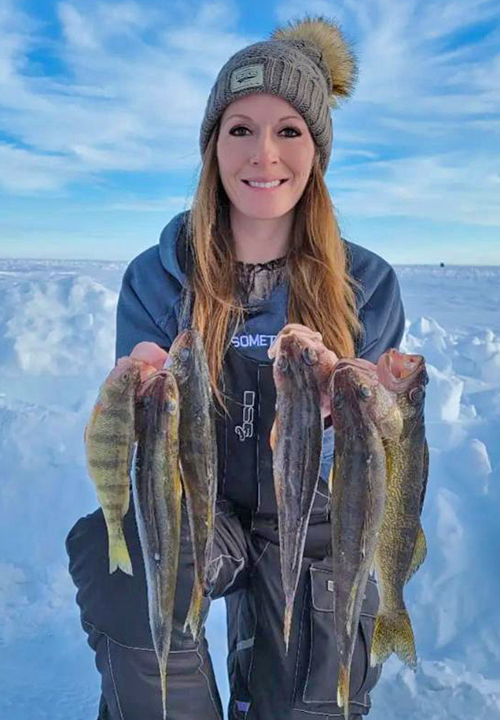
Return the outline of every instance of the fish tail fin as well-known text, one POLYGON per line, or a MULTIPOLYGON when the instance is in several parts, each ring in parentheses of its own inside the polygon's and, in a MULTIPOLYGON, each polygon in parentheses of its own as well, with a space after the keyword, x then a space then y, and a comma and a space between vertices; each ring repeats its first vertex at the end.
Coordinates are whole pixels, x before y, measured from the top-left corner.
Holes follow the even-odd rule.
POLYGON ((113 573, 118 568, 128 575, 133 575, 132 564, 122 528, 121 527, 118 533, 109 536, 109 574, 113 573))
POLYGON ((409 668, 416 669, 417 662, 414 637, 410 618, 406 610, 379 614, 375 621, 371 650, 370 661, 372 666, 383 663, 394 651, 409 668))
POLYGON ((184 626, 185 633, 189 627, 189 629, 195 641, 198 637, 203 598, 203 594, 202 585, 195 576, 190 605, 184 626))
POLYGON ((337 705, 344 708, 344 716, 346 720, 349 718, 349 697, 350 675, 350 668, 341 663, 339 671, 337 691, 337 705))
POLYGON ((427 545, 424 531, 420 525, 418 532, 411 562, 406 578, 406 584, 411 579, 425 560, 427 553, 427 545))
POLYGON ((284 631, 285 651, 288 655, 289 642, 291 626, 293 610, 293 604, 287 601, 285 608, 284 619, 284 631))

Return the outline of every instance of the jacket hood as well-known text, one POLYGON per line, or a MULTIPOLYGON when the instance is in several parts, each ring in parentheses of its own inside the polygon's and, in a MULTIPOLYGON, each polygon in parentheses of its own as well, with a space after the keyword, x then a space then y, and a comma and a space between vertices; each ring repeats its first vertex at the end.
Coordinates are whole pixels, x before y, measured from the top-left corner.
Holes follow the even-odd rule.
POLYGON ((186 240, 185 228, 189 211, 184 211, 174 216, 165 227, 160 235, 159 244, 159 252, 160 258, 163 268, 184 286, 186 281, 186 271, 189 260, 189 250, 186 240))

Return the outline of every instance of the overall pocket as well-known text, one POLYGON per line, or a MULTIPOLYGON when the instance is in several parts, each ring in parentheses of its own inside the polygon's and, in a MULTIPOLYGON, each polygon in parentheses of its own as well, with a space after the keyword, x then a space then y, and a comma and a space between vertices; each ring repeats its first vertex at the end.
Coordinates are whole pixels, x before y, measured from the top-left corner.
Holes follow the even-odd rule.
MULTIPOLYGON (((330 706, 324 708, 324 713, 332 712, 336 703, 339 668, 339 656, 334 631, 333 592, 333 573, 326 567, 319 565, 312 565, 310 569, 310 603, 309 638, 306 631, 301 639, 302 653, 308 653, 307 671, 302 676, 302 688, 296 688, 295 699, 299 698, 304 707, 321 711, 321 706, 330 706)), ((369 659, 374 621, 378 605, 378 593, 375 580, 371 577, 367 583, 362 611, 359 622, 355 647, 351 664, 350 685, 350 702, 353 706, 352 712, 359 712, 370 707, 369 692, 375 685, 380 675, 380 669, 370 667, 369 659)))

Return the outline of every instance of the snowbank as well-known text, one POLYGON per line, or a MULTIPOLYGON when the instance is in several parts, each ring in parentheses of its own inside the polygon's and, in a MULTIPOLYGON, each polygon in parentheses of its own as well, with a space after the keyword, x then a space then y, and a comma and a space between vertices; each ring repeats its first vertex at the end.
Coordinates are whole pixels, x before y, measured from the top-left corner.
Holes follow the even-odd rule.
MULTIPOLYGON (((115 305, 124 264, 0 261, 0 451, 2 458, 0 506, 0 717, 10 720, 49 718, 53 720, 87 720, 95 715, 99 681, 80 626, 63 546, 66 531, 78 517, 96 508, 95 494, 86 473, 83 452, 83 430, 100 384, 113 363, 115 305)), ((476 718, 500 719, 500 565, 498 520, 500 512, 500 269, 398 268, 408 319, 403 348, 424 354, 430 364, 426 421, 431 451, 431 470, 422 522, 430 549, 426 562, 408 585, 406 596, 416 634, 419 663, 416 675, 392 658, 386 663, 380 683, 372 694, 373 720, 476 718)), ((208 629, 222 696, 226 701, 224 604, 213 604, 208 629)))

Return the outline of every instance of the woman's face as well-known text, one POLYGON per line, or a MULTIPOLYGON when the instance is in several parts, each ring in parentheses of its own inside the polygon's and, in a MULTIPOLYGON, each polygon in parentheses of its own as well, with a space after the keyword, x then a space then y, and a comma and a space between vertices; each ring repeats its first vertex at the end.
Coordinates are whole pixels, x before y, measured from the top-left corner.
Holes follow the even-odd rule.
POLYGON ((315 152, 315 145, 305 121, 290 104, 281 98, 267 94, 253 94, 232 102, 226 109, 222 117, 217 145, 217 156, 221 181, 234 210, 250 218, 259 219, 270 219, 282 217, 292 210, 302 195, 310 174, 315 152), (249 181, 265 182, 280 181, 277 187, 252 187, 249 181))

